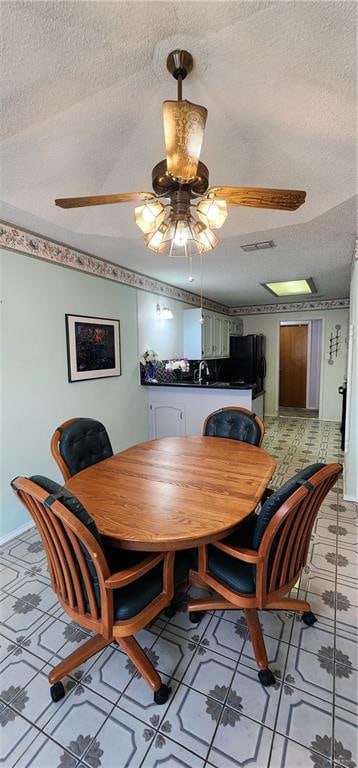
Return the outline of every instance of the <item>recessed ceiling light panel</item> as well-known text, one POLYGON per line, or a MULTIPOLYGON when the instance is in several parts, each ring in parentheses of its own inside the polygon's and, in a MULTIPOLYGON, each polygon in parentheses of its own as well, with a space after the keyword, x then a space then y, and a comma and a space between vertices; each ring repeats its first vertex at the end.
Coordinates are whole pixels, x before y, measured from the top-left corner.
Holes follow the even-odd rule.
POLYGON ((317 292, 314 284, 312 278, 308 278, 306 279, 300 279, 283 281, 266 283, 262 284, 271 294, 277 297, 282 297, 298 295, 309 295, 317 292))

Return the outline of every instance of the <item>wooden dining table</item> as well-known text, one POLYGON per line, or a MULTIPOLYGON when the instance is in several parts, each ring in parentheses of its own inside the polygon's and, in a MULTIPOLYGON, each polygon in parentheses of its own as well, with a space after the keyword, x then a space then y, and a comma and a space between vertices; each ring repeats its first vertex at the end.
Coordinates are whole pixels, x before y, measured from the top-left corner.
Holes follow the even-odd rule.
POLYGON ((276 462, 264 449, 243 442, 215 437, 194 436, 190 437, 169 437, 138 444, 97 463, 73 476, 65 483, 65 487, 78 498, 94 520, 100 533, 109 538, 120 548, 149 551, 163 551, 185 549, 218 540, 234 532, 238 525, 254 511, 274 473, 276 462))

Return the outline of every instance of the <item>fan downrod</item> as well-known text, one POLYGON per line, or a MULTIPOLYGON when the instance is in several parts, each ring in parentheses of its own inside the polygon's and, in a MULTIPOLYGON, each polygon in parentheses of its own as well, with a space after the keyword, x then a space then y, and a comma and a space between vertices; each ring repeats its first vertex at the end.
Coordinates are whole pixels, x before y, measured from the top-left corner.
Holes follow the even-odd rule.
POLYGON ((193 57, 188 51, 184 50, 177 49, 171 52, 170 52, 167 58, 167 69, 177 81, 180 77, 183 81, 188 73, 192 72, 193 64, 193 57))

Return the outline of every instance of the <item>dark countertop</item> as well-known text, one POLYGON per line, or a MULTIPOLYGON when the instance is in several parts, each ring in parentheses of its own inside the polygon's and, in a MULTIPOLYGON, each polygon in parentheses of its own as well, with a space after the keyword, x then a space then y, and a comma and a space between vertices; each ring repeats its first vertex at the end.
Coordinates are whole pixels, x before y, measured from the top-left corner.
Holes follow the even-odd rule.
MULTIPOLYGON (((191 388, 207 390, 212 389, 239 390, 252 390, 256 385, 247 383, 243 384, 225 382, 211 382, 207 384, 205 383, 201 384, 192 382, 182 381, 178 381, 176 382, 143 382, 142 386, 158 387, 191 388)), ((253 393, 253 400, 264 394, 264 390, 253 393)))

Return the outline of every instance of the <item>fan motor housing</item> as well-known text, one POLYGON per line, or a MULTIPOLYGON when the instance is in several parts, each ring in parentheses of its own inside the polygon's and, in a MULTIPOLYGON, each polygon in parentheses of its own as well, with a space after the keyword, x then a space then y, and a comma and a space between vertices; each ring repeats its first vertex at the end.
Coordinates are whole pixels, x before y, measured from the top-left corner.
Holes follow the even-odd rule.
POLYGON ((181 188, 187 190, 195 196, 200 196, 205 194, 209 185, 209 171, 205 164, 199 161, 196 178, 191 182, 187 184, 181 184, 173 179, 167 172, 167 160, 162 160, 152 169, 152 183, 153 189, 157 195, 161 196, 170 195, 181 188))

